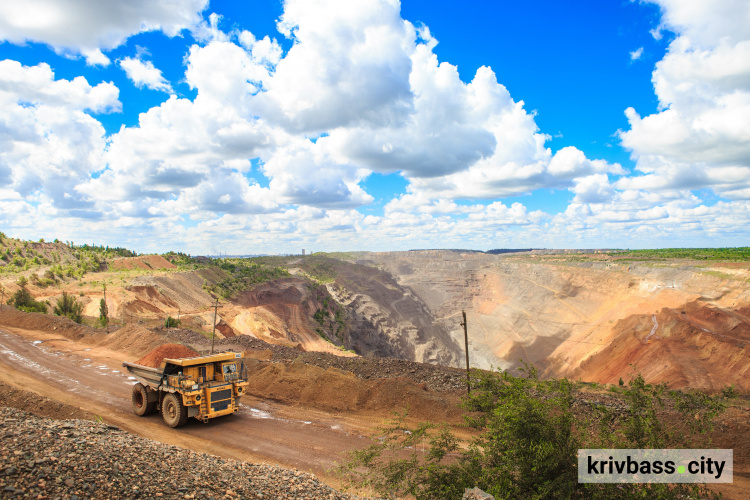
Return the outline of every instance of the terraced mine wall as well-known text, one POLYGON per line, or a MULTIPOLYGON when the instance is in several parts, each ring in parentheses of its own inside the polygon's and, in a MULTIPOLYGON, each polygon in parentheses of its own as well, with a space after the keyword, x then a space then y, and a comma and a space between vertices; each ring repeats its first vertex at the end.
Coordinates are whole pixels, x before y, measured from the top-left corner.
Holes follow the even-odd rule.
MULTIPOLYGON (((373 266, 387 273, 423 306, 422 312, 449 335, 455 345, 463 339, 460 310, 467 310, 471 364, 483 368, 514 368, 526 361, 540 366, 547 375, 614 383, 637 370, 645 373, 651 381, 667 381, 676 387, 689 386, 716 389, 731 383, 750 390, 750 279, 749 266, 678 261, 651 263, 587 260, 577 256, 535 253, 494 255, 439 250, 360 255, 359 263, 373 266)), ((463 349, 452 353, 450 364, 460 366, 463 349)))

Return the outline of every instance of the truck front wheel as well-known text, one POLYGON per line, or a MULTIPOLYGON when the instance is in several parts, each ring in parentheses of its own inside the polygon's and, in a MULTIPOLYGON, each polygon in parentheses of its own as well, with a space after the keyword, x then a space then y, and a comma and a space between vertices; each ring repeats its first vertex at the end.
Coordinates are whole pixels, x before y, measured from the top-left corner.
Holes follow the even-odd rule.
POLYGON ((180 394, 170 393, 164 396, 162 404, 162 416, 166 424, 170 427, 175 428, 183 425, 187 422, 188 416, 188 412, 182 401, 180 394))

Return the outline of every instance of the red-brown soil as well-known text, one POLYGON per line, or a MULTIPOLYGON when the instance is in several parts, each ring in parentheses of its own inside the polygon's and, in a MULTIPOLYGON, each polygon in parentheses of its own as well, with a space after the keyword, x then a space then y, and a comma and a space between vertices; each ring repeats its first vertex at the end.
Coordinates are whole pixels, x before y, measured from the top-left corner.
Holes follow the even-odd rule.
MULTIPOLYGON (((233 310, 225 309, 223 315, 231 327, 230 335, 250 335, 268 342, 289 346, 300 345, 305 350, 341 353, 346 356, 352 354, 338 350, 337 346, 321 337, 324 328, 312 318, 316 311, 322 308, 322 297, 330 297, 324 287, 319 287, 312 292, 305 280, 291 277, 259 285, 252 289, 241 293, 234 301, 233 310)), ((340 343, 340 338, 329 335, 331 341, 340 343)), ((326 327, 330 332, 331 327, 329 323, 326 327)))
POLYGON ((0 407, 12 407, 22 409, 40 417, 47 417, 55 419, 92 419, 93 415, 77 407, 51 399, 29 391, 18 388, 0 381, 0 407))
POLYGON ((115 259, 109 263, 109 268, 113 270, 123 270, 138 269, 147 270, 170 269, 175 269, 176 266, 163 257, 158 255, 148 255, 144 256, 124 258, 115 259))
POLYGON ((135 362, 137 364, 150 367, 157 368, 159 367, 165 358, 174 359, 184 358, 198 356, 197 352, 189 348, 179 344, 165 344, 158 347, 142 358, 135 362))
POLYGON ((222 334, 225 338, 232 337, 236 336, 236 334, 232 328, 224 320, 220 320, 216 325, 216 330, 222 334))
POLYGON ((614 330, 618 333, 611 344, 582 363, 579 369, 573 373, 573 378, 606 383, 618 383, 620 376, 627 380, 629 374, 635 371, 641 372, 648 382, 667 382, 670 388, 691 387, 716 391, 731 383, 743 392, 750 391, 750 322, 747 316, 747 308, 731 310, 706 305, 699 301, 693 301, 679 309, 665 308, 655 315, 658 325, 650 339, 649 334, 654 326, 652 315, 632 315, 616 324, 614 330))
POLYGON ((463 391, 438 392, 429 391, 425 384, 418 384, 406 377, 364 380, 351 373, 331 367, 326 369, 300 362, 284 363, 253 362, 247 359, 249 366, 249 381, 248 394, 279 401, 287 404, 307 406, 327 411, 346 412, 362 411, 387 416, 394 410, 402 411, 408 408, 409 416, 416 419, 460 423, 461 415, 458 405, 463 391))

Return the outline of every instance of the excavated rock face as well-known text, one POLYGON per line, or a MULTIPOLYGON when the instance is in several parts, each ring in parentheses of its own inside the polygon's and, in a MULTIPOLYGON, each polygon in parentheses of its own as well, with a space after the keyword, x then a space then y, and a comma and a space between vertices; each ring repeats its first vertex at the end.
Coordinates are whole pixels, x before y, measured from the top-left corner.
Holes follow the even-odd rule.
POLYGON ((459 344, 453 340, 443 324, 438 323, 422 301, 407 287, 402 286, 389 274, 372 267, 359 264, 338 265, 337 271, 339 276, 335 282, 327 285, 328 291, 335 300, 347 308, 352 323, 349 343, 358 353, 368 356, 392 357, 430 363, 457 366, 461 358, 462 350, 459 344))
MULTIPOLYGON (((716 390, 730 383, 749 390, 746 374, 750 369, 750 313, 750 267, 719 264, 710 269, 703 263, 685 261, 645 263, 534 253, 495 255, 446 251, 367 253, 358 261, 388 274, 397 287, 410 293, 409 299, 396 303, 392 310, 358 307, 366 315, 391 317, 400 313, 419 328, 420 334, 403 331, 390 344, 397 345, 404 341, 414 346, 414 358, 419 359, 419 345, 428 346, 424 360, 457 366, 463 361, 461 310, 467 311, 471 365, 479 368, 517 368, 523 361, 538 365, 546 375, 614 383, 622 376, 627 380, 634 364, 650 382, 668 381, 672 387, 689 386, 716 390), (443 333, 461 347, 439 353, 443 333), (421 310, 408 310, 408 303, 420 304, 421 310)), ((355 305, 367 303, 372 294, 369 289, 357 291, 355 305)), ((409 353, 409 346, 402 346, 402 352, 409 353)))

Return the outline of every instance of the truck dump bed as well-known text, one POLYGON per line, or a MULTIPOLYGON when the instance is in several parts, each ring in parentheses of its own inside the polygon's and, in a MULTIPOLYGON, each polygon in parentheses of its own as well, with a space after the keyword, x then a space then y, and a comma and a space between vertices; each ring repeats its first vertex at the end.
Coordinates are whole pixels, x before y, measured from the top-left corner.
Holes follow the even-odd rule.
POLYGON ((163 373, 162 369, 149 367, 128 362, 124 362, 123 366, 127 368, 128 372, 133 375, 146 385, 155 387, 159 385, 163 377, 163 373))

